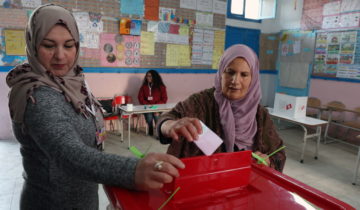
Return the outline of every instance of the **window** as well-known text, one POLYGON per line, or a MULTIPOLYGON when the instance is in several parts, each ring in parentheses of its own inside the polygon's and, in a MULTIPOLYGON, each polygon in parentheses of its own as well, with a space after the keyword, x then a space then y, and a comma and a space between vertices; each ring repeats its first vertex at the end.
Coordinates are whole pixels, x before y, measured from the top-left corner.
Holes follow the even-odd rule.
POLYGON ((262 19, 266 19, 275 18, 276 4, 276 0, 228 0, 228 10, 227 17, 229 18, 254 21, 258 21, 262 19))

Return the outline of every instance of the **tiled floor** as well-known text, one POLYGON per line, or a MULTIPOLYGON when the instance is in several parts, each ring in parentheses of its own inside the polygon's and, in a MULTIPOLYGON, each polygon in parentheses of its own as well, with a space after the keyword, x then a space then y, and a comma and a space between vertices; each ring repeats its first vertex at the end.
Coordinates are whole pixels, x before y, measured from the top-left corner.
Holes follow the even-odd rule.
MULTIPOLYGON (((301 129, 293 128, 279 131, 285 142, 287 155, 287 161, 285 167, 284 173, 319 190, 331 195, 341 200, 350 204, 360 210, 360 202, 359 198, 360 192, 360 176, 355 186, 351 184, 357 149, 352 147, 337 143, 327 144, 328 145, 320 144, 319 160, 315 160, 313 157, 315 145, 315 141, 309 141, 305 156, 304 165, 299 162, 303 133, 301 129)), ((22 180, 21 173, 22 169, 18 143, 14 140, 0 140, 0 210, 15 210, 19 208, 18 202, 21 190, 22 180)), ((145 136, 142 134, 132 133, 132 144, 142 151, 159 152, 165 152, 167 146, 159 144, 157 140, 151 137, 145 136)), ((108 140, 105 147, 107 152, 125 155, 132 155, 127 149, 128 144, 127 140, 121 144, 119 136, 112 135, 108 140)), ((99 191, 100 203, 100 209, 105 210, 108 203, 106 196, 101 187, 99 191)))

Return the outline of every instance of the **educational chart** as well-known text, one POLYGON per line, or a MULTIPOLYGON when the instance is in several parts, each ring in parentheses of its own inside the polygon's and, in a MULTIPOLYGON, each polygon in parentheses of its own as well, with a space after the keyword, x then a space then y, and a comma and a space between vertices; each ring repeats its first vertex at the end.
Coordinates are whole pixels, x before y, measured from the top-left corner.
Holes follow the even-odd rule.
POLYGON ((314 62, 313 75, 319 76, 332 77, 337 77, 359 79, 359 67, 358 62, 356 59, 356 52, 358 43, 359 31, 352 30, 348 31, 343 31, 321 32, 317 33, 316 39, 315 52, 314 62))

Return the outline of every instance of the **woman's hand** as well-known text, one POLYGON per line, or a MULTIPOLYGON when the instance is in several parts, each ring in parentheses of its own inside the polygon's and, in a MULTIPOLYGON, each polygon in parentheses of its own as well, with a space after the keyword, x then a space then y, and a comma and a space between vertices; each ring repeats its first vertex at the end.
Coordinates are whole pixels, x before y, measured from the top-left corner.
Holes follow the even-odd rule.
POLYGON ((261 151, 257 151, 254 153, 264 159, 265 162, 266 160, 267 165, 270 166, 270 161, 267 155, 260 152, 261 151))
POLYGON ((136 167, 135 176, 135 185, 138 190, 142 190, 157 189, 162 188, 164 183, 169 183, 173 181, 174 177, 178 177, 179 175, 178 169, 183 169, 185 166, 180 159, 168 154, 156 153, 150 153, 139 161, 136 167))
POLYGON ((202 127, 200 122, 197 118, 193 118, 185 117, 178 120, 168 120, 163 123, 161 127, 161 131, 164 136, 169 137, 177 141, 178 141, 180 136, 186 137, 185 138, 189 141, 193 141, 198 139, 198 135, 202 133, 202 127))

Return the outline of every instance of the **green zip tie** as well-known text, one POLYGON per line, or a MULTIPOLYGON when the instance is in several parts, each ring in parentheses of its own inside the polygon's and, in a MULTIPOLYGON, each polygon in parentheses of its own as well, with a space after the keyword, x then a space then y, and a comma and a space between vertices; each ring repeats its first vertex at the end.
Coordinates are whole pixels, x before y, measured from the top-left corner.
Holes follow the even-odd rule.
POLYGON ((262 158, 256 154, 252 152, 252 157, 258 160, 258 163, 261 163, 268 166, 267 162, 265 160, 269 158, 286 147, 284 144, 283 146, 279 148, 270 154, 268 155, 266 159, 262 158))
POLYGON ((258 160, 258 163, 261 163, 267 166, 268 166, 267 161, 266 163, 265 159, 262 158, 253 152, 252 153, 252 157, 258 160))
POLYGON ((134 146, 131 146, 129 149, 135 156, 139 158, 143 158, 145 155, 141 152, 134 146))
POLYGON ((279 148, 270 154, 269 153, 268 158, 280 151, 286 147, 284 144, 283 146, 279 148))
POLYGON ((161 210, 172 198, 180 189, 180 187, 177 187, 177 188, 169 197, 158 209, 159 210, 161 210))

